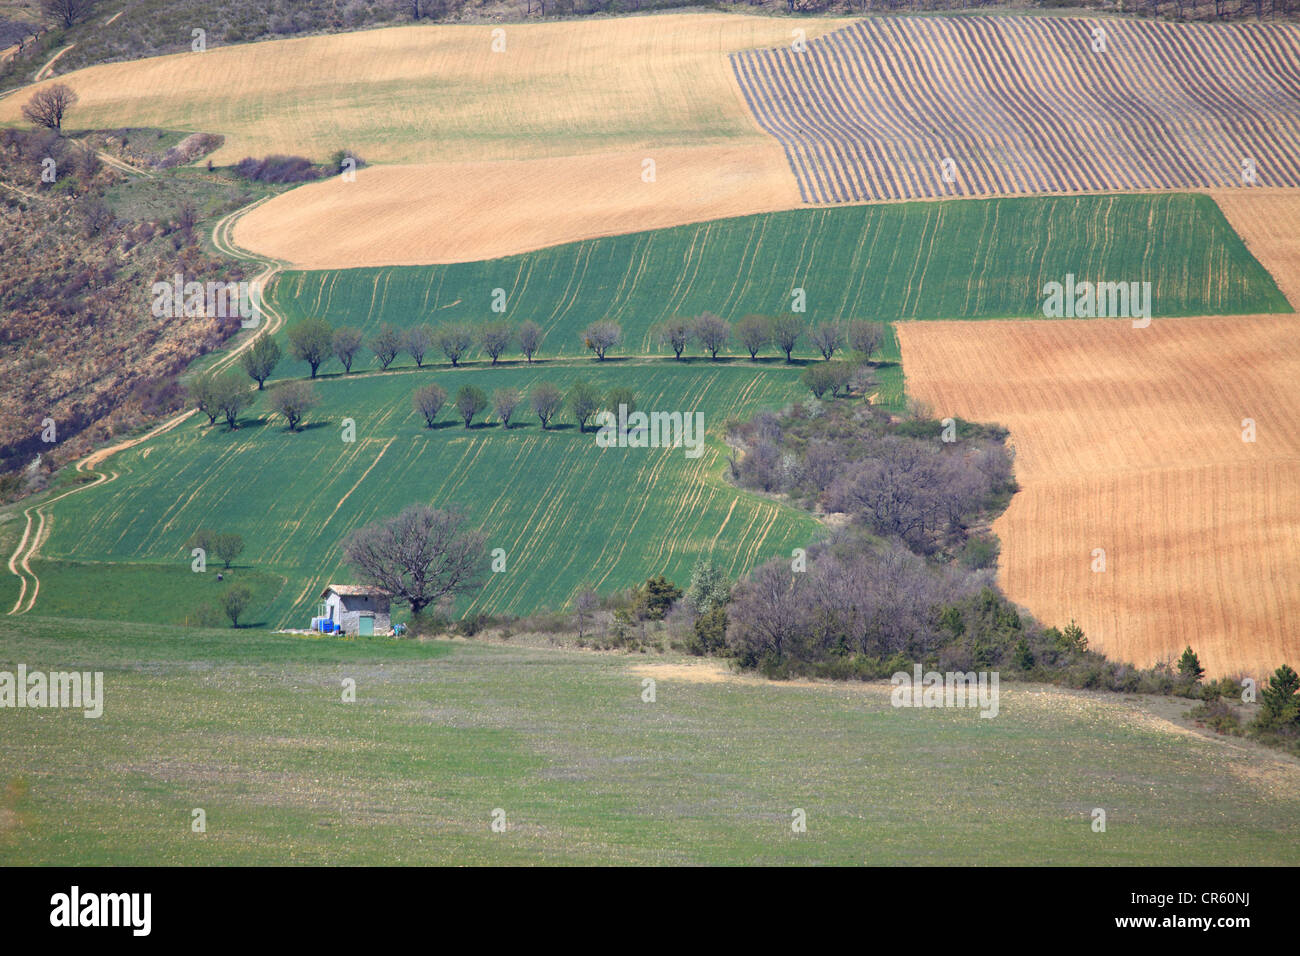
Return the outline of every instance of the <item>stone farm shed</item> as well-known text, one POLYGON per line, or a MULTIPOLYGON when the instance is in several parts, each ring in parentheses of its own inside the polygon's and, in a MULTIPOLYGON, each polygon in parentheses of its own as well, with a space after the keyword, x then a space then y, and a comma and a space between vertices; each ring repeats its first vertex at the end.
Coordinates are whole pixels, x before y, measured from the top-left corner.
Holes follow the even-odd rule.
POLYGON ((374 586, 342 585, 330 584, 322 593, 321 597, 325 605, 324 616, 339 626, 345 634, 366 636, 391 634, 390 601, 388 593, 374 586))

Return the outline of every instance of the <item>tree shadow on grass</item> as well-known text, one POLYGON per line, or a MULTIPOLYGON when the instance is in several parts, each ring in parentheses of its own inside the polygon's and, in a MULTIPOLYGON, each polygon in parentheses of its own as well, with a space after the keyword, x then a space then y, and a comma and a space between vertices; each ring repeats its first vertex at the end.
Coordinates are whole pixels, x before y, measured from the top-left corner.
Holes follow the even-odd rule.
MULTIPOLYGON (((259 418, 247 419, 238 419, 237 428, 233 431, 244 432, 251 430, 256 430, 264 428, 271 424, 271 420, 269 416, 264 416, 259 418)), ((231 430, 225 423, 223 419, 218 419, 218 422, 212 427, 218 429, 221 433, 229 434, 231 430)))

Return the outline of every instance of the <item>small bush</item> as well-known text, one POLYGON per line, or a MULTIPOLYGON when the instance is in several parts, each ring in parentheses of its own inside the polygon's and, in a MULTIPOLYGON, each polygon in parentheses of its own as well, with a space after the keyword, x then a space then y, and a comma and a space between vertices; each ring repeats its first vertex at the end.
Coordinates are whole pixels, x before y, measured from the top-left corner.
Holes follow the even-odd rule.
POLYGON ((991 535, 979 534, 968 539, 961 553, 960 560, 962 565, 971 570, 991 569, 997 565, 1000 549, 1000 544, 997 538, 991 535))
POLYGON ((1240 721, 1234 709, 1224 701, 1216 699, 1198 705, 1189 712, 1188 716, 1220 734, 1240 735, 1242 731, 1240 721))
POLYGON ((258 182, 282 184, 303 182, 319 179, 323 173, 308 160, 302 156, 282 155, 277 154, 258 159, 247 156, 236 165, 235 171, 240 177, 258 182))

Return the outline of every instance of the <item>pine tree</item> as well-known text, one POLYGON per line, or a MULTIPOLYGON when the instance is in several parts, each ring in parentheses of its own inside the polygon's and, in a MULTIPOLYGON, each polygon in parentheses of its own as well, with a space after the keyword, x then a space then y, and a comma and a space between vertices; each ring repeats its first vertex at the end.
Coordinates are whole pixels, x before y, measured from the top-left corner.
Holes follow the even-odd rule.
POLYGON ((1024 672, 1031 671, 1035 665, 1036 661, 1032 652, 1026 639, 1022 637, 1014 647, 1013 662, 1017 669, 1024 672))
POLYGON ((648 580, 641 588, 638 598, 640 616, 652 620, 662 620, 674 602, 682 596, 682 591, 661 574, 648 580))
POLYGON ((1198 657, 1188 644, 1180 659, 1178 669, 1180 675, 1190 683, 1195 684, 1201 680, 1204 674, 1204 669, 1200 663, 1198 657))
POLYGON ((1261 709, 1257 719, 1257 724, 1261 729, 1270 730, 1300 719, 1300 699, 1295 695, 1300 688, 1300 676, 1288 665, 1284 664, 1277 669, 1272 677, 1260 692, 1261 709))

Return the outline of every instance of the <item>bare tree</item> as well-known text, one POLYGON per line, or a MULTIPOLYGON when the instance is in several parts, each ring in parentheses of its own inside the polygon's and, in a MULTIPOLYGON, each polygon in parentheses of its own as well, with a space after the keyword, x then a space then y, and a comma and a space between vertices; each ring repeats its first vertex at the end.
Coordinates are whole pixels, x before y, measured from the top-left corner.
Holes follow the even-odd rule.
POLYGON ((693 335, 705 351, 709 352, 712 360, 716 361, 718 353, 729 341, 731 334, 730 324, 720 317, 712 313, 706 311, 696 318, 692 326, 693 335))
POLYGON ((403 335, 390 325, 384 323, 378 332, 373 336, 368 344, 369 348, 374 352, 383 370, 387 370, 400 352, 403 344, 403 335))
POLYGON ((742 345, 749 353, 752 360, 756 358, 758 352, 769 345, 772 340, 772 323, 767 317, 755 314, 750 314, 741 318, 736 325, 736 333, 742 345))
POLYGON ((430 384, 416 390, 413 395, 414 408, 423 416, 426 422, 426 427, 432 428, 440 411, 446 404, 448 396, 444 388, 436 384, 430 384))
POLYGON ((537 385, 533 390, 530 397, 533 410, 538 416, 544 430, 548 428, 550 421, 563 405, 563 396, 559 388, 552 383, 544 382, 537 385))
POLYGON ((868 360, 881 347, 884 337, 884 328, 881 323, 864 320, 855 320, 849 323, 847 339, 849 347, 854 351, 860 353, 862 360, 868 360))
POLYGON ((592 385, 583 379, 574 382, 566 396, 566 400, 572 411, 581 431, 585 432, 588 423, 601 407, 601 398, 592 385))
POLYGON ((661 344, 667 345, 673 349, 676 358, 680 360, 683 352, 692 337, 691 323, 686 319, 681 317, 675 317, 665 322, 661 327, 659 336, 661 344))
POLYGON ((273 411, 285 418, 290 431, 297 431, 307 412, 318 404, 317 396, 311 384, 301 381, 289 381, 281 384, 273 389, 270 396, 270 405, 273 411))
POLYGON ((84 235, 88 238, 98 234, 113 223, 114 219, 113 213, 110 207, 100 200, 89 200, 80 205, 80 212, 84 235))
POLYGON ((252 403, 253 397, 245 386, 244 381, 237 372, 230 370, 217 375, 214 380, 215 394, 212 401, 217 411, 225 417, 229 430, 238 428, 238 415, 252 403))
POLYGON ((509 347, 514 337, 514 332, 512 327, 508 322, 501 321, 489 323, 483 326, 480 332, 480 343, 483 350, 491 359, 491 365, 497 364, 499 358, 509 347))
POLYGON ((435 345, 435 336, 433 330, 427 325, 422 324, 411 327, 404 332, 402 339, 402 347, 411 354, 418 367, 422 367, 423 360, 426 355, 435 345))
POLYGON ((79 176, 87 181, 92 180, 104 165, 95 149, 88 144, 82 142, 74 152, 74 161, 76 170, 79 176))
POLYGON ((824 360, 828 361, 843 344, 843 334, 838 324, 834 323, 821 323, 812 330, 810 337, 814 345, 823 356, 824 360))
POLYGON ((473 345, 475 337, 473 328, 461 323, 447 323, 440 327, 437 334, 438 345, 454 367, 468 354, 473 345))
POLYGON ((332 335, 331 344, 333 353, 343 365, 346 372, 350 372, 353 363, 362 346, 363 334, 360 330, 354 327, 343 326, 335 330, 332 335))
POLYGON ((503 428, 508 430, 510 426, 510 420, 523 401, 523 394, 519 389, 512 387, 504 387, 494 390, 491 400, 495 414, 501 419, 503 428))
POLYGON ((219 388, 216 374, 208 372, 195 375, 188 385, 187 390, 191 404, 208 418, 210 425, 214 424, 220 411, 218 406, 219 388))
POLYGON ((65 29, 70 28, 88 17, 92 11, 95 4, 94 0, 40 0, 40 8, 45 17, 54 21, 65 29))
POLYGON ((622 329, 618 323, 608 320, 600 320, 590 324, 583 333, 583 341, 587 349, 595 352, 599 361, 603 361, 608 351, 614 347, 620 342, 622 335, 622 329))
POLYGON ((583 641, 592 620, 593 615, 599 606, 598 598, 592 590, 584 589, 578 596, 575 602, 575 615, 579 642, 583 641))
POLYGON ((531 365, 534 356, 539 350, 544 337, 543 331, 536 322, 529 320, 521 324, 518 334, 520 349, 531 365))
POLYGON ((779 491, 783 486, 785 479, 785 470, 783 466, 783 457, 779 448, 771 441, 764 440, 758 442, 744 457, 740 463, 741 480, 744 485, 761 489, 766 492, 779 491))
POLYGON ((193 244, 194 240, 194 230, 198 222, 198 212, 193 202, 186 200, 180 205, 177 215, 176 227, 187 243, 193 244))
POLYGON ((464 422, 466 430, 470 428, 473 417, 488 406, 488 398, 483 391, 475 386, 467 385, 462 387, 458 390, 455 400, 455 404, 464 422))
POLYGON ((804 331, 804 326, 801 320, 793 315, 784 315, 775 319, 773 327, 773 339, 779 349, 785 354, 787 364, 791 361, 792 353, 804 331))
POLYGON ((24 117, 35 125, 60 132, 62 121, 67 111, 78 102, 78 96, 70 87, 60 83, 47 87, 36 92, 21 110, 24 117))
POLYGON ((728 607, 727 643, 742 660, 754 664, 766 657, 780 659, 786 651, 786 645, 796 637, 800 624, 799 603, 803 598, 803 575, 792 572, 785 560, 773 560, 761 566, 735 588, 732 602, 728 607))
POLYGON ((350 535, 344 543, 344 556, 366 582, 407 603, 413 615, 419 615, 429 604, 469 591, 478 585, 484 572, 485 540, 482 532, 466 529, 464 519, 459 512, 432 508, 426 505, 412 505, 396 516, 364 527, 350 535))

